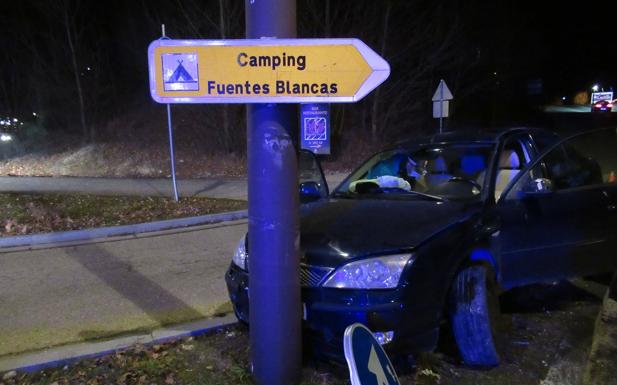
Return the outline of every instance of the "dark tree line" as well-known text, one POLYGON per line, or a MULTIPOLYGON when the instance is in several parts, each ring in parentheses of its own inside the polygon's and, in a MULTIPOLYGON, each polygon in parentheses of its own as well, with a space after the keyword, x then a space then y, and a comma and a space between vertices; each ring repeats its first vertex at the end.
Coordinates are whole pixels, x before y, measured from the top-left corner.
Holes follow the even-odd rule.
MULTIPOLYGON (((48 130, 76 133, 86 142, 102 139, 106 123, 124 114, 149 113, 156 107, 149 97, 146 53, 148 44, 161 35, 161 24, 165 24, 168 35, 173 38, 244 38, 244 2, 240 0, 108 1, 80 0, 22 0, 1 2, 0 11, 6 16, 0 29, 0 43, 4 57, 0 62, 0 116, 30 116, 34 111, 48 130)), ((487 20, 504 10, 499 8, 482 15, 477 9, 486 9, 481 1, 367 0, 298 0, 298 37, 358 37, 387 59, 393 68, 389 80, 359 103, 333 106, 334 137, 352 134, 383 141, 393 137, 434 128, 430 99, 439 80, 444 77, 457 98, 455 109, 496 87, 496 80, 486 75, 494 72, 495 56, 486 50, 494 39, 482 32, 494 28, 487 20)), ((188 106, 187 119, 200 123, 193 130, 197 139, 207 131, 215 131, 219 148, 230 150, 244 147, 244 114, 242 106, 230 105, 188 106)))

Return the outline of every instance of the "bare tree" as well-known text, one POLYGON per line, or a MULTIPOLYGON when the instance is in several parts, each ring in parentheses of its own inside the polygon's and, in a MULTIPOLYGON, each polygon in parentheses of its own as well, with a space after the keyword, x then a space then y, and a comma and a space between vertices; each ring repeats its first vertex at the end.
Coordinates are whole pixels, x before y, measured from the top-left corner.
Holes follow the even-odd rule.
MULTIPOLYGON (((215 38, 224 39, 243 36, 244 32, 243 18, 242 14, 244 5, 243 1, 213 0, 206 1, 196 0, 175 0, 175 10, 169 12, 164 20, 174 25, 174 35, 203 39, 211 39, 215 38), (213 8, 217 12, 212 12, 213 8)), ((234 114, 233 111, 239 110, 243 106, 232 106, 225 104, 213 106, 203 106, 203 111, 208 111, 200 115, 208 126, 217 130, 218 143, 223 150, 229 152, 236 152, 239 147, 239 134, 243 131, 231 129, 235 126, 239 126, 238 117, 243 117, 243 114, 234 114), (212 111, 220 118, 212 119, 212 111)), ((151 18, 164 21, 158 12, 147 5, 143 6, 149 9, 147 13, 151 18)))
MULTIPOLYGON (((378 138, 380 117, 379 110, 381 87, 378 87, 374 93, 372 98, 371 119, 371 137, 375 140, 378 138)), ((390 15, 392 4, 390 1, 386 1, 383 19, 383 29, 381 35, 381 42, 379 52, 382 57, 385 56, 387 44, 390 21, 390 15)))
POLYGON ((61 13, 63 25, 70 54, 73 73, 79 108, 79 114, 83 137, 84 140, 90 142, 94 140, 94 132, 92 127, 88 127, 86 120, 86 109, 84 99, 82 84, 80 77, 80 67, 78 63, 77 43, 78 35, 75 19, 77 10, 80 4, 80 0, 76 0, 72 5, 70 0, 63 0, 56 3, 58 12, 61 13))
MULTIPOLYGON (((230 131, 229 118, 229 108, 227 104, 224 104, 221 109, 222 119, 222 144, 226 150, 232 150, 232 140, 230 131)), ((219 16, 219 26, 218 24, 221 39, 227 39, 226 21, 226 17, 224 4, 224 0, 218 0, 219 16)))

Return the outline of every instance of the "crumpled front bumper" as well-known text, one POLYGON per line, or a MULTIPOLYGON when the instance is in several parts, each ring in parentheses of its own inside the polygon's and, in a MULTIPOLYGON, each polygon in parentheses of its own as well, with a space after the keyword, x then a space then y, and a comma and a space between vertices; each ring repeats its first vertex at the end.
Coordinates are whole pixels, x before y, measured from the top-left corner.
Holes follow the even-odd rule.
MULTIPOLYGON (((317 287, 302 287, 303 322, 305 345, 312 347, 312 351, 325 358, 340 361, 344 361, 343 348, 343 337, 345 329, 353 323, 362 323, 374 332, 394 331, 393 341, 385 345, 386 350, 393 353, 402 352, 409 353, 434 349, 437 339, 438 329, 428 322, 429 317, 419 309, 415 309, 405 301, 404 288, 389 290, 351 290, 317 287)), ((225 276, 228 291, 236 315, 241 322, 249 323, 249 302, 248 273, 232 263, 225 276)))

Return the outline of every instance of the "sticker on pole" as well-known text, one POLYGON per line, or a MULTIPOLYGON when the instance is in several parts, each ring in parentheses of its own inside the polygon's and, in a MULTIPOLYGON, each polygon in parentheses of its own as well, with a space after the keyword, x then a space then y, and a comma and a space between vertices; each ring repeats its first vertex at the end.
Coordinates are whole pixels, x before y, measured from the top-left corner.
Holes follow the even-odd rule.
POLYGON ((400 385, 399 381, 392 364, 382 347, 376 340, 370 330, 361 324, 356 323, 347 327, 344 334, 344 351, 350 372, 350 377, 352 385, 400 385))
POLYGON ((301 148, 311 151, 316 154, 330 154, 330 113, 329 104, 301 104, 300 124, 301 130, 301 148))
POLYGON ((162 65, 162 75, 165 91, 199 91, 199 85, 198 55, 194 53, 169 53, 161 55, 162 65))

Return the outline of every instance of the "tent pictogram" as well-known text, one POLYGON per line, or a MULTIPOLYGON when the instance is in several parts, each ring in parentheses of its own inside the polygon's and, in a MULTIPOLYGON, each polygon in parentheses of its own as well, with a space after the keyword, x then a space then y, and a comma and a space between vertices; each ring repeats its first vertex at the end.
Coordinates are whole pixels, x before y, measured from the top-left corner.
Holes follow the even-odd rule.
POLYGON ((194 53, 171 53, 162 55, 162 65, 164 84, 164 91, 195 91, 199 90, 198 54, 194 53))
POLYGON ((197 81, 193 79, 193 78, 184 67, 182 64, 184 60, 177 59, 178 65, 176 69, 166 82, 167 83, 196 83, 197 81))

